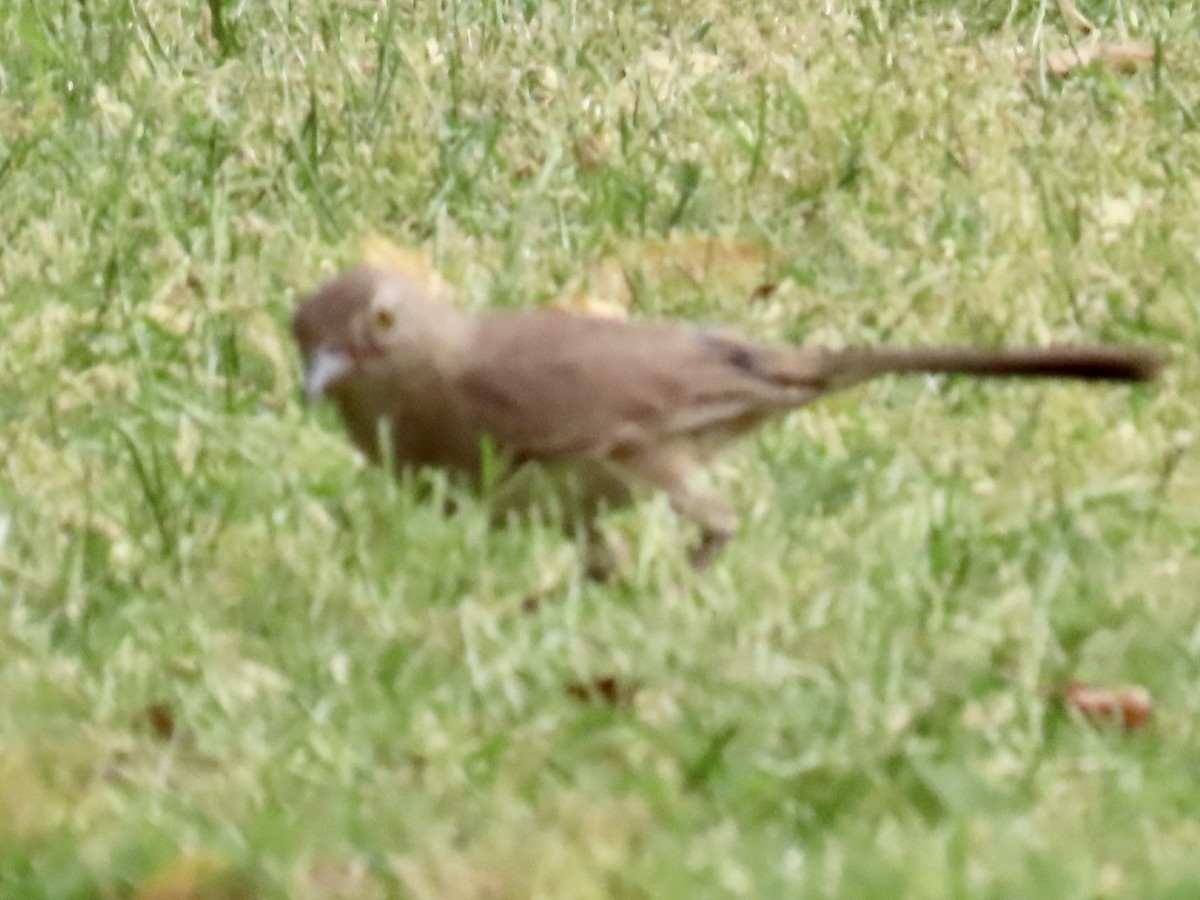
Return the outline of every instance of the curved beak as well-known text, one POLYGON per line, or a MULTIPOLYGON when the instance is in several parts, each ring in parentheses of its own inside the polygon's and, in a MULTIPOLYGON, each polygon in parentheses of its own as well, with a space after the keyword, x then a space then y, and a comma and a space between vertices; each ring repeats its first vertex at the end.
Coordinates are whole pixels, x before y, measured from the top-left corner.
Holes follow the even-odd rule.
POLYGON ((353 363, 350 355, 345 352, 322 345, 317 347, 307 361, 304 376, 304 392, 307 402, 316 403, 324 397, 331 386, 350 371, 353 363))

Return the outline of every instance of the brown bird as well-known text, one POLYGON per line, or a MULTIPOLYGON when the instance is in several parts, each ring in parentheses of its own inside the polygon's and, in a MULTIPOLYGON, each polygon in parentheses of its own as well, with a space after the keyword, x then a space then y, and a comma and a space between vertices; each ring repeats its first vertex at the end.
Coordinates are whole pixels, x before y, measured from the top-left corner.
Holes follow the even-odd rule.
POLYGON ((715 452, 768 418, 880 374, 916 372, 1137 382, 1152 380, 1164 362, 1158 353, 1144 348, 1106 346, 993 349, 948 347, 831 349, 794 346, 764 346, 681 323, 631 323, 544 310, 468 315, 417 282, 385 269, 357 268, 328 281, 299 307, 292 326, 305 363, 304 390, 309 401, 332 397, 355 444, 376 463, 389 456, 397 467, 437 466, 479 481, 485 445, 493 446, 510 473, 532 468, 566 471, 568 477, 555 482, 571 512, 589 525, 599 510, 628 502, 636 485, 664 490, 677 513, 699 525, 701 536, 692 561, 702 567, 732 536, 736 519, 730 506, 698 477, 715 452))

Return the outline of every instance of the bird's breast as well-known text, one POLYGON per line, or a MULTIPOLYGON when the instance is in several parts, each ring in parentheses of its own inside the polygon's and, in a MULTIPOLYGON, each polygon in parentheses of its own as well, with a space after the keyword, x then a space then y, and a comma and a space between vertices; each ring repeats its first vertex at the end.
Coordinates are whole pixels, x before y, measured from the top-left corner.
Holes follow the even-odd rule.
POLYGON ((354 443, 373 462, 379 463, 390 457, 398 469, 410 467, 437 467, 475 477, 479 471, 481 437, 462 414, 461 405, 440 379, 435 377, 413 378, 391 377, 362 382, 336 396, 341 416, 354 443))

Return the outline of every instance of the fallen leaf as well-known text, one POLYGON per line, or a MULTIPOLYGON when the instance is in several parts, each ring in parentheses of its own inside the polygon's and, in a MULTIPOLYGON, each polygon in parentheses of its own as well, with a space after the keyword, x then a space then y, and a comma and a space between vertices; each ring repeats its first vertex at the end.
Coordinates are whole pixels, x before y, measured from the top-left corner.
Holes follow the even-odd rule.
POLYGON ((1067 686, 1063 699, 1067 706, 1075 709, 1089 718, 1118 722, 1127 730, 1139 729, 1147 724, 1153 709, 1153 701, 1148 691, 1140 687, 1130 687, 1117 691, 1102 688, 1078 682, 1073 682, 1067 686))
POLYGON ((389 270, 413 280, 431 292, 447 299, 452 299, 452 291, 436 269, 426 252, 418 248, 406 247, 395 244, 378 235, 369 235, 363 240, 360 253, 363 265, 389 270))
POLYGON ((676 235, 666 240, 631 242, 593 260, 579 276, 569 281, 559 299, 550 304, 552 308, 603 316, 624 316, 634 301, 633 285, 638 285, 653 293, 693 290, 701 284, 711 292, 754 300, 764 299, 779 287, 769 275, 768 259, 760 249, 747 242, 705 235, 676 235))
POLYGON ((291 896, 321 898, 329 900, 371 900, 388 896, 385 887, 371 872, 367 860, 362 857, 339 858, 335 857, 322 857, 312 861, 294 886, 291 896))
POLYGON ((550 303, 548 308, 559 312, 615 320, 622 320, 627 318, 628 314, 626 308, 616 303, 591 294, 582 294, 569 297, 560 298, 550 303))
POLYGON ((757 286, 751 295, 751 299, 757 301, 766 299, 776 292, 779 286, 778 283, 767 281, 757 286))
POLYGON ((168 704, 159 702, 147 705, 136 718, 134 723, 148 726, 151 732, 158 738, 164 741, 170 741, 175 737, 177 730, 175 718, 168 704))
POLYGON ((1046 68, 1049 73, 1058 77, 1066 77, 1076 69, 1098 63, 1109 69, 1122 74, 1133 74, 1139 65, 1153 61, 1155 56, 1155 48, 1151 43, 1130 41, 1117 43, 1098 43, 1050 53, 1046 56, 1046 68))
POLYGON ((586 315, 595 314, 595 310, 604 310, 606 315, 624 318, 632 302, 632 292, 622 260, 616 255, 608 254, 594 260, 586 266, 582 274, 571 279, 565 287, 562 295, 548 306, 561 311, 578 312, 586 315))
POLYGON ((565 687, 567 695, 581 702, 592 702, 601 701, 613 707, 624 708, 632 701, 637 689, 635 685, 612 675, 596 676, 588 681, 572 682, 565 687))
POLYGON ((134 895, 134 900, 251 900, 257 895, 246 877, 233 870, 224 859, 213 853, 183 853, 164 866, 141 885, 134 895))
POLYGON ((520 606, 521 612, 530 615, 537 613, 540 609, 543 601, 542 597, 537 594, 531 594, 522 599, 520 606))
POLYGON ((749 297, 764 281, 767 265, 766 257, 758 248, 748 242, 703 235, 672 236, 666 241, 645 243, 628 248, 625 255, 626 268, 637 268, 644 277, 657 280, 681 276, 695 283, 714 282, 724 287, 740 286, 739 293, 749 297))

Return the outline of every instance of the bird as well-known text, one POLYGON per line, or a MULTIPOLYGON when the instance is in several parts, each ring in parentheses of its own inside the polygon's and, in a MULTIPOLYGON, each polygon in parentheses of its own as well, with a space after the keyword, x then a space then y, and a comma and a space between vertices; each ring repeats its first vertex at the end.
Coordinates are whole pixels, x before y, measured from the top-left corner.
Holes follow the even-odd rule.
POLYGON ((1153 381, 1166 359, 1151 347, 1114 345, 995 348, 948 346, 830 348, 756 343, 719 330, 679 321, 634 321, 573 314, 546 308, 471 314, 453 305, 444 291, 397 271, 368 265, 349 269, 321 284, 296 310, 292 328, 303 362, 303 392, 308 401, 332 400, 353 443, 374 463, 388 461, 399 472, 426 467, 441 468, 479 488, 486 469, 501 486, 520 483, 522 471, 555 472, 550 490, 561 492, 572 520, 581 519, 589 530, 603 510, 626 505, 644 488, 662 490, 678 516, 699 527, 690 562, 698 569, 707 566, 734 535, 738 518, 731 504, 703 477, 707 465, 720 450, 769 419, 879 375, 913 373, 1127 382, 1153 381))

